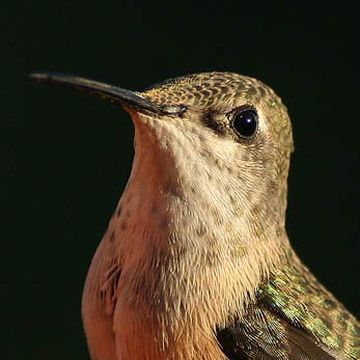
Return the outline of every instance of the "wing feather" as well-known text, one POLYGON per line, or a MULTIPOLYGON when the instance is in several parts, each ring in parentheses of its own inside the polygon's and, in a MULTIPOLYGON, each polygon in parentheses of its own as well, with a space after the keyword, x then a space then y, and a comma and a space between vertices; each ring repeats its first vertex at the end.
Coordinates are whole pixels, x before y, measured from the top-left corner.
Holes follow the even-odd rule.
POLYGON ((218 332, 218 340, 229 360, 298 360, 332 360, 336 359, 324 350, 314 336, 308 334, 303 330, 284 320, 280 315, 275 313, 265 306, 257 304, 249 309, 246 315, 241 322, 236 323, 218 332))
POLYGON ((218 340, 229 360, 261 359, 292 360, 355 360, 360 358, 360 327, 357 321, 333 295, 324 288, 308 270, 305 266, 295 261, 295 265, 287 266, 273 274, 266 283, 259 286, 256 303, 250 304, 245 315, 240 319, 231 323, 224 329, 218 330, 218 340))

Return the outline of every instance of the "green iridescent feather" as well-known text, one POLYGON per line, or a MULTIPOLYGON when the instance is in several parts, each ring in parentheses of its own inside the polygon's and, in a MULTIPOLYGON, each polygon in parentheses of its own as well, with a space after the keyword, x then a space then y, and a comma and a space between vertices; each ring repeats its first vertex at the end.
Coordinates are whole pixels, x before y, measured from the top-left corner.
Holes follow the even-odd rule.
POLYGON ((266 360, 355 360, 360 358, 360 330, 359 323, 316 279, 297 259, 291 259, 285 267, 271 274, 270 278, 259 287, 257 294, 257 300, 249 306, 245 315, 241 320, 235 320, 224 329, 218 329, 218 340, 229 360, 266 360))

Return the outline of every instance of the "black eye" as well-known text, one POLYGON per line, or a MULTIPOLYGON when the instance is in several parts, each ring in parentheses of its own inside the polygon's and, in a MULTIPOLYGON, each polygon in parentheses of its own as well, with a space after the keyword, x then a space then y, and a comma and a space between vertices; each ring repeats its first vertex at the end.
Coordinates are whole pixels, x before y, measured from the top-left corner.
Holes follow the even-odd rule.
POLYGON ((235 115, 232 121, 232 126, 238 136, 246 138, 248 138, 252 137, 255 133, 257 129, 258 125, 258 116, 255 110, 251 109, 247 109, 241 111, 235 115))

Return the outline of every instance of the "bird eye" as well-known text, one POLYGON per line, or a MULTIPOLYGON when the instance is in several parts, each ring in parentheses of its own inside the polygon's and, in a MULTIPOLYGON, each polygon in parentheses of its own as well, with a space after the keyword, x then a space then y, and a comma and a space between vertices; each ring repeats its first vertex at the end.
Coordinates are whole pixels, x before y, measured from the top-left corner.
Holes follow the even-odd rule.
POLYGON ((247 109, 239 112, 233 117, 231 125, 238 136, 245 138, 249 138, 253 136, 255 133, 257 129, 258 125, 258 116, 257 112, 253 109, 247 109))

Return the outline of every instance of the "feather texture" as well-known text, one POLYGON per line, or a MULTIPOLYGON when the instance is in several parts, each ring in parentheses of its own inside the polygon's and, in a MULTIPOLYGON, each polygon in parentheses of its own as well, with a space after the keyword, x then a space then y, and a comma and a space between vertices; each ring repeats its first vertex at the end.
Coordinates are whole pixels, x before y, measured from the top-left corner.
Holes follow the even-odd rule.
POLYGON ((230 360, 256 359, 297 360, 304 360, 359 359, 360 354, 359 341, 360 330, 359 324, 340 302, 320 284, 304 265, 295 260, 293 264, 273 273, 268 281, 260 286, 257 293, 257 302, 250 305, 243 319, 232 322, 227 328, 219 330, 217 335, 224 352, 230 360))

